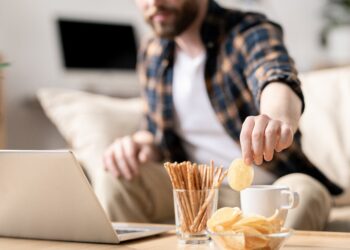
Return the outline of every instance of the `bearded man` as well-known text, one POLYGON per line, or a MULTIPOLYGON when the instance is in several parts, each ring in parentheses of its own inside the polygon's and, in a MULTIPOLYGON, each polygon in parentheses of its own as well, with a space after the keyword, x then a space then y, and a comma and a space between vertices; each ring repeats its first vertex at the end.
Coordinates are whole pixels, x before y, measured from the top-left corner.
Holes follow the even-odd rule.
MULTIPOLYGON (((288 53, 283 41, 282 28, 261 14, 224 9, 212 0, 135 0, 154 32, 154 36, 143 45, 140 51, 138 65, 145 110, 144 127, 133 135, 118 139, 105 151, 104 162, 106 172, 102 173, 96 186, 96 191, 113 221, 163 222, 173 218, 172 190, 169 178, 160 163, 167 160, 180 162, 187 160, 199 163, 208 163, 212 160, 219 165, 228 166, 233 159, 242 157, 247 164, 254 164, 255 172, 254 184, 271 184, 286 185, 301 195, 299 207, 290 211, 285 226, 297 229, 322 230, 326 223, 331 205, 331 195, 341 194, 342 190, 332 182, 312 164, 302 152, 298 127, 299 119, 304 108, 304 100, 294 63, 288 53)), ((239 206, 239 195, 224 184, 220 189, 219 206, 239 206)))

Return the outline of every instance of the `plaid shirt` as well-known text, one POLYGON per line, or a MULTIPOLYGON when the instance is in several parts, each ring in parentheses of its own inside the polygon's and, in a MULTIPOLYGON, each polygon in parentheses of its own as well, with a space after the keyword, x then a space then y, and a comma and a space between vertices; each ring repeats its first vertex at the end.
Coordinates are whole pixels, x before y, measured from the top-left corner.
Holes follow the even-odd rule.
MULTIPOLYGON (((259 115, 259 104, 261 92, 269 83, 278 81, 287 84, 301 99, 304 107, 304 100, 294 63, 284 46, 282 30, 280 26, 268 20, 265 16, 255 13, 245 13, 235 10, 230 10, 222 8, 213 1, 209 1, 208 11, 201 29, 201 37, 206 49, 207 57, 205 72, 206 87, 210 101, 220 122, 224 127, 229 136, 238 144, 243 122, 247 116, 259 115)), ((152 38, 140 49, 138 68, 143 91, 142 92, 145 103, 145 128, 154 134, 158 145, 166 158, 172 161, 185 161, 187 157, 180 140, 174 131, 174 113, 172 95, 173 68, 175 52, 175 42, 168 39, 152 38)), ((299 131, 295 135, 294 142, 291 147, 280 153, 276 153, 272 161, 264 163, 262 167, 278 176, 299 172, 311 175, 325 185, 331 194, 340 194, 343 190, 333 183, 310 162, 301 150, 301 135, 299 131)))

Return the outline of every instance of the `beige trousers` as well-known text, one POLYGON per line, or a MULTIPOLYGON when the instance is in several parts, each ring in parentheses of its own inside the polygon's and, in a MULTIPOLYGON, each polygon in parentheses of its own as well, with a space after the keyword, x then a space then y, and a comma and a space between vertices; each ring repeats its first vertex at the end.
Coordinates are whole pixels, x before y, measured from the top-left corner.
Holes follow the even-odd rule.
POLYGON ((172 222, 174 215, 172 188, 170 179, 164 167, 159 164, 149 164, 141 167, 139 176, 130 181, 121 178, 119 179, 114 177, 110 174, 101 169, 102 170, 97 171, 93 182, 94 189, 103 207, 112 221, 121 222, 153 222, 157 223, 166 222, 172 222))
MULTIPOLYGON (((103 207, 112 221, 131 222, 137 222, 174 223, 174 213, 172 189, 168 175, 163 167, 158 164, 151 164, 142 167, 140 176, 130 182, 122 179, 118 179, 103 170, 98 171, 94 177, 94 189, 103 207)), ((327 221, 331 206, 331 197, 327 190, 317 181, 307 175, 301 174, 290 174, 277 180, 275 184, 288 186, 294 191, 298 192, 300 197, 300 203, 298 207, 289 211, 285 226, 296 229, 309 230, 323 230, 327 221)), ((219 207, 228 206, 232 207, 239 206, 239 194, 231 189, 227 186, 223 186, 219 192, 219 207)))

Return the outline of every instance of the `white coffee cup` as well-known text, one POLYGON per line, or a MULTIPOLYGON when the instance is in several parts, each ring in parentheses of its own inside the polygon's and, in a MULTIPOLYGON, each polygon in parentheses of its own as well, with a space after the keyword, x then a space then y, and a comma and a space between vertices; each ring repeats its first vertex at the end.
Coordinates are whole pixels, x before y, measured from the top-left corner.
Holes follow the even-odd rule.
POLYGON ((280 218, 283 224, 286 218, 288 209, 296 208, 299 202, 299 197, 298 193, 291 191, 288 186, 268 185, 255 185, 241 191, 240 196, 241 205, 241 209, 244 214, 253 215, 261 215, 267 217, 273 216, 278 209, 280 218))

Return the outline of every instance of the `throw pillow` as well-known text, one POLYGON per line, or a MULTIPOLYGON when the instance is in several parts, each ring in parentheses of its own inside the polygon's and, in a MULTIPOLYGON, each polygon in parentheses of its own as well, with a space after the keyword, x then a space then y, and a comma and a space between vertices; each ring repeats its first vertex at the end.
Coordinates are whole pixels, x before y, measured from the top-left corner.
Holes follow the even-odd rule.
POLYGON ((39 90, 37 94, 39 100, 46 114, 58 129, 64 138, 71 146, 91 181, 93 182, 94 171, 98 168, 102 168, 102 158, 104 150, 113 142, 115 138, 131 134, 137 130, 141 121, 142 113, 142 106, 140 98, 126 99, 121 99, 98 95, 80 91, 64 89, 45 88, 39 90))

